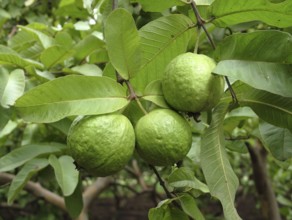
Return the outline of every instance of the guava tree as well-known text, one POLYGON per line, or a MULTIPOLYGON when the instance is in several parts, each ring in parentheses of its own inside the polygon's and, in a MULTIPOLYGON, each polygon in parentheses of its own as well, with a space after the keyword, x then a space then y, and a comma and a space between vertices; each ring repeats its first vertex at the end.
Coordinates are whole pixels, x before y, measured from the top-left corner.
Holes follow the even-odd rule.
MULTIPOLYGON (((68 149, 66 138, 69 128, 76 117, 111 114, 122 114, 128 118, 134 127, 141 117, 156 109, 171 109, 186 118, 192 130, 192 146, 186 157, 167 167, 162 174, 161 168, 148 164, 134 153, 129 164, 134 166, 133 172, 142 188, 147 188, 139 172, 138 165, 155 174, 167 197, 149 211, 148 219, 206 219, 197 204, 201 195, 208 195, 220 201, 226 219, 240 219, 234 202, 240 182, 233 169, 229 153, 240 155, 249 153, 251 157, 250 163, 254 170, 256 186, 261 196, 262 215, 266 219, 281 219, 277 202, 266 172, 266 153, 284 167, 289 167, 292 155, 292 77, 291 73, 292 53, 292 2, 287 0, 168 0, 83 0, 33 1, 1 1, 0 19, 1 32, 0 59, 0 144, 1 148, 0 169, 0 182, 9 183, 7 197, 8 203, 12 204, 21 192, 25 189, 66 211, 74 218, 85 219, 88 206, 94 195, 101 193, 110 182, 112 178, 91 176, 93 183, 84 190, 84 179, 86 171, 75 163, 68 149), (225 79, 225 92, 213 108, 192 112, 174 109, 163 95, 176 95, 176 86, 163 92, 162 81, 167 65, 176 57, 187 52, 206 55, 216 61, 216 67, 212 69, 212 74, 225 79), (45 184, 44 172, 54 170, 55 183, 61 190, 60 196, 50 190, 50 186, 45 184), (42 186, 32 181, 37 179, 42 186), (202 171, 203 175, 197 176, 202 171)), ((196 87, 201 87, 200 81, 190 83, 196 87)), ((201 96, 214 92, 212 87, 201 96)), ((96 155, 96 160, 103 159, 96 155)))

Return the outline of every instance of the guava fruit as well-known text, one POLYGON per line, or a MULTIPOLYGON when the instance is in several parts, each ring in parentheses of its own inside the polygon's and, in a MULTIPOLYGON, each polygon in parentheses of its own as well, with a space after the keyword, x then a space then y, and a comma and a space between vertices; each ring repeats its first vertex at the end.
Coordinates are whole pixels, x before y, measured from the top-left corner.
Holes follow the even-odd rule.
POLYGON ((212 73, 216 65, 215 61, 206 55, 192 53, 188 52, 180 55, 173 59, 166 67, 162 80, 162 89, 165 99, 170 106, 176 110, 188 112, 199 112, 211 110, 219 101, 224 91, 224 81, 223 77, 212 73))
POLYGON ((107 176, 115 173, 123 169, 133 155, 135 144, 135 135, 133 127, 129 120, 124 116, 120 114, 111 114, 107 115, 91 116, 73 122, 68 134, 67 142, 71 156, 73 157, 78 166, 82 167, 87 172, 95 176, 107 176))
POLYGON ((174 111, 169 109, 156 109, 141 118, 136 125, 135 129, 136 137, 136 148, 138 155, 148 163, 154 166, 169 166, 183 159, 187 154, 192 144, 192 134, 191 129, 187 121, 180 115, 174 111))

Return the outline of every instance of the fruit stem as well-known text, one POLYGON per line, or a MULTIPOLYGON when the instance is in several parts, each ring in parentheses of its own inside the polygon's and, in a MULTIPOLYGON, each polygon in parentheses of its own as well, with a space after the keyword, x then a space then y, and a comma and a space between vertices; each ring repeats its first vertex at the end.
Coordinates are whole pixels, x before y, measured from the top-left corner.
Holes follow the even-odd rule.
POLYGON ((199 43, 200 41, 201 27, 198 26, 197 30, 198 30, 197 34, 197 38, 194 50, 194 53, 197 54, 198 53, 199 43))
MULTIPOLYGON (((195 16, 197 20, 197 26, 199 31, 201 27, 203 29, 211 45, 214 50, 216 49, 216 47, 215 43, 211 37, 211 36, 205 26, 206 21, 202 18, 196 4, 194 0, 191 0, 191 3, 190 3, 195 15, 195 16)), ((231 84, 227 76, 224 76, 226 82, 229 90, 231 94, 233 102, 234 103, 238 104, 238 100, 236 94, 233 89, 231 84)), ((199 49, 195 48, 196 51, 199 49)), ((196 46, 197 48, 197 45, 196 46)))
POLYGON ((112 10, 115 10, 117 8, 118 4, 118 0, 112 0, 112 10))

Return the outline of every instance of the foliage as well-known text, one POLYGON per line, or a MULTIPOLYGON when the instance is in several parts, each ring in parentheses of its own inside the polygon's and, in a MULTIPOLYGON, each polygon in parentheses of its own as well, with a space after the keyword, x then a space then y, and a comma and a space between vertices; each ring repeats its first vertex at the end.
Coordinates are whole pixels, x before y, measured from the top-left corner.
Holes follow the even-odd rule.
MULTIPOLYGON (((291 199, 285 192, 291 176, 292 138, 292 79, 291 75, 292 55, 291 33, 292 11, 292 1, 248 0, 244 1, 230 0, 196 0, 196 4, 187 0, 122 0, 118 1, 102 0, 44 0, 11 1, 5 0, 0 2, 0 94, 0 171, 16 174, 8 189, 8 202, 12 203, 19 198, 26 182, 36 179, 51 190, 64 196, 67 209, 74 218, 82 211, 82 170, 76 170, 66 145, 66 136, 73 119, 79 115, 98 115, 118 112, 126 115, 134 125, 144 112, 157 108, 170 108, 164 99, 160 81, 166 66, 173 58, 183 53, 197 51, 213 58, 218 63, 213 73, 229 77, 236 97, 227 89, 219 104, 211 111, 201 113, 199 119, 192 113, 182 113, 192 127, 193 145, 188 155, 180 165, 165 170, 166 184, 172 196, 162 201, 149 211, 148 219, 204 219, 204 212, 200 210, 200 198, 209 194, 220 201, 226 219, 241 219, 234 204, 238 187, 243 182, 239 177, 233 155, 241 159, 247 152, 247 146, 259 141, 268 152, 273 181, 279 204, 292 208, 291 199), (40 177, 50 169, 56 181, 50 185, 40 177), (193 13, 192 5, 203 18, 193 13), (216 44, 216 48, 211 48, 210 41, 216 44), (202 24, 197 18, 204 19, 202 24)), ((292 216, 291 211, 285 207, 280 209, 283 216, 292 216)), ((154 183, 153 174, 145 167, 149 182, 154 183)), ((138 160, 142 168, 145 164, 135 154, 133 161, 138 160)), ((122 172, 116 175, 123 180, 122 172)))

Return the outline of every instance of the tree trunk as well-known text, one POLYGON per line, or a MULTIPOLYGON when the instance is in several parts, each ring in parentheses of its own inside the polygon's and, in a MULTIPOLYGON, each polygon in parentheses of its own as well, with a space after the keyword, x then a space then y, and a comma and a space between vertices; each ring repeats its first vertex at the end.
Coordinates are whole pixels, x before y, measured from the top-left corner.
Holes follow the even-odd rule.
POLYGON ((271 182, 269 178, 266 164, 267 152, 258 140, 254 147, 247 144, 252 163, 253 173, 253 177, 255 182, 255 186, 258 193, 260 199, 261 209, 262 214, 264 220, 282 220, 280 215, 278 206, 274 192, 272 188, 271 182))

